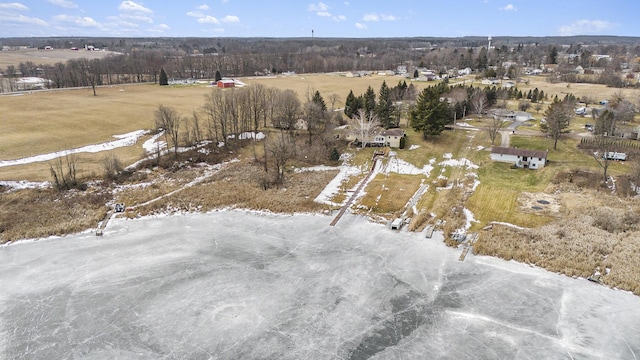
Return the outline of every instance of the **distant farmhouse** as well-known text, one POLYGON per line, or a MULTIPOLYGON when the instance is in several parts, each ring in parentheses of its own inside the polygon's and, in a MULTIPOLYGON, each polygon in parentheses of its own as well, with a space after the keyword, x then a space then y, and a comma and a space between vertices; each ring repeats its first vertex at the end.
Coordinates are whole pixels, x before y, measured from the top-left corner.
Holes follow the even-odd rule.
POLYGON ((494 119, 498 119, 504 121, 517 121, 521 122, 526 121, 533 119, 532 114, 527 112, 521 111, 514 111, 503 109, 495 109, 490 112, 494 119))
POLYGON ((538 169, 546 166, 548 151, 542 151, 521 149, 504 147, 493 147, 491 151, 491 160, 501 162, 505 162, 513 164, 517 167, 522 168, 538 169))
POLYGON ((189 85, 194 84, 196 83, 195 79, 189 78, 187 79, 173 78, 168 80, 168 84, 171 85, 189 85))

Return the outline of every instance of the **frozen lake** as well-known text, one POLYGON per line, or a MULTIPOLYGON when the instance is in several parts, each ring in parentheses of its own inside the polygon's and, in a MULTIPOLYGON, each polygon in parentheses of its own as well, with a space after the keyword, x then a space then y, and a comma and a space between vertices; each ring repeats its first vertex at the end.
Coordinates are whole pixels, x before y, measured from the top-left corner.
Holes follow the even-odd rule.
POLYGON ((345 216, 336 227, 329 227, 330 217, 307 215, 283 216, 224 211, 205 214, 113 221, 101 238, 88 233, 63 238, 20 243, 0 248, 0 359, 452 359, 636 359, 640 354, 640 297, 516 263, 471 255, 463 262, 458 261, 461 250, 448 248, 438 239, 426 239, 420 234, 393 231, 359 217, 345 216))

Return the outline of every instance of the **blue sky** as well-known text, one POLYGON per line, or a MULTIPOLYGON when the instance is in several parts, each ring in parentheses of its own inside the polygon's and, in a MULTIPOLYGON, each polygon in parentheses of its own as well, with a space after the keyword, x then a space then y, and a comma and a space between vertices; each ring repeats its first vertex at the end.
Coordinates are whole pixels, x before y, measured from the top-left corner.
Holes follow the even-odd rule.
POLYGON ((546 36, 601 35, 640 36, 640 0, 520 0, 462 0, 408 0, 398 1, 364 0, 286 1, 236 0, 51 0, 15 0, 15 2, 0 2, 0 37, 86 36, 131 37, 310 37, 313 29, 315 37, 405 37, 424 36, 447 37, 476 36, 546 36))

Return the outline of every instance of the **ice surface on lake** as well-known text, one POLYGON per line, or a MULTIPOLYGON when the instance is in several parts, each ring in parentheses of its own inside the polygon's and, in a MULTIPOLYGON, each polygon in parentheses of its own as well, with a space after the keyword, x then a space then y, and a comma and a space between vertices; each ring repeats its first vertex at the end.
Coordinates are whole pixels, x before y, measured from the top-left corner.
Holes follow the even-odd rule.
POLYGON ((395 359, 551 359, 568 358, 591 359, 633 359, 640 355, 640 298, 625 292, 612 290, 581 279, 573 279, 517 263, 469 255, 463 263, 458 260, 461 250, 446 247, 439 238, 425 239, 423 234, 393 231, 355 216, 345 216, 336 227, 329 227, 330 217, 309 215, 281 216, 230 211, 113 221, 100 238, 89 233, 0 247, 0 359, 395 359))

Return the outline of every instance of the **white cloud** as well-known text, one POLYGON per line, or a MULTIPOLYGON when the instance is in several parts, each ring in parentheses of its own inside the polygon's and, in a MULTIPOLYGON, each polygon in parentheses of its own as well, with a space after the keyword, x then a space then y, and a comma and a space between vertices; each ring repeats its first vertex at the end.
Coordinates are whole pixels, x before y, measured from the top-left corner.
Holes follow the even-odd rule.
POLYGON ((197 9, 202 11, 206 11, 210 9, 210 7, 206 4, 205 4, 198 6, 197 9))
POLYGON ((374 22, 379 21, 379 16, 375 13, 371 13, 369 14, 365 14, 363 17, 363 21, 365 21, 374 22))
POLYGON ((190 11, 185 14, 188 16, 195 17, 199 18, 207 16, 206 15, 198 11, 190 11))
POLYGON ((154 12, 150 9, 145 7, 141 4, 137 3, 133 1, 127 0, 128 1, 124 1, 119 5, 118 9, 122 11, 128 12, 145 13, 150 14, 154 12))
POLYGON ((359 23, 355 23, 355 27, 359 29, 363 29, 363 30, 368 28, 365 24, 359 23))
POLYGON ((239 23, 240 21, 239 17, 232 15, 227 15, 221 19, 222 22, 227 23, 239 23))
POLYGON ((308 11, 313 12, 326 12, 329 8, 330 7, 322 2, 320 2, 316 4, 310 4, 308 8, 308 11))
POLYGON ((147 30, 147 31, 160 34, 165 32, 166 30, 170 30, 171 28, 166 24, 160 24, 156 26, 147 30))
POLYGON ((27 17, 23 15, 18 15, 16 16, 0 16, 0 21, 3 23, 18 23, 36 25, 42 26, 46 26, 47 24, 46 22, 38 18, 27 17))
POLYGON ((499 8, 500 10, 507 11, 517 11, 517 8, 512 4, 507 4, 506 6, 499 8))
POLYGON ((320 11, 322 12, 317 12, 317 15, 323 17, 332 17, 331 13, 324 11, 320 11))
POLYGON ((212 24, 219 25, 220 23, 220 21, 216 18, 212 16, 207 15, 207 16, 202 17, 197 20, 199 22, 197 23, 208 24, 212 24))
POLYGON ((46 0, 51 4, 65 8, 71 9, 78 8, 78 5, 71 1, 67 0, 46 0))
POLYGON ((339 16, 334 16, 333 19, 334 20, 338 22, 341 21, 345 21, 347 20, 346 16, 342 15, 337 15, 339 16))
POLYGON ((53 21, 62 22, 74 24, 78 26, 85 27, 101 27, 100 24, 90 17, 82 17, 66 15, 58 15, 53 17, 53 21))
POLYGON ((29 9, 28 7, 23 4, 19 3, 0 3, 0 9, 15 10, 24 11, 28 11, 29 9))
POLYGON ((575 22, 569 25, 562 26, 558 29, 558 33, 563 36, 582 35, 596 34, 605 35, 603 33, 616 27, 617 24, 606 21, 600 20, 589 20, 583 19, 575 22))
POLYGON ((394 21, 398 19, 395 16, 382 14, 373 13, 368 13, 363 16, 363 21, 373 22, 382 21, 394 21))

